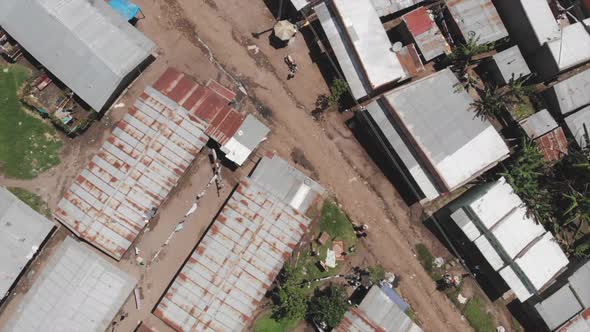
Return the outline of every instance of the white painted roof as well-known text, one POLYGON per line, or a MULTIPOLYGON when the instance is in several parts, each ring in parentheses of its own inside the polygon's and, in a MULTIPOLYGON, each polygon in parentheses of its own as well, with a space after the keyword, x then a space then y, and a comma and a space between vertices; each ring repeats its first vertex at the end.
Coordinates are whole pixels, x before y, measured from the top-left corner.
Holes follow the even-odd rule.
POLYGON ((525 247, 535 239, 545 233, 545 229, 531 218, 527 216, 527 212, 526 208, 521 206, 515 209, 493 228, 492 233, 505 251, 511 258, 515 258, 525 247))
POLYGON ((466 209, 461 208, 451 214, 451 218, 457 225, 465 234, 470 241, 474 241, 482 234, 477 227, 469 218, 465 210, 466 209))
POLYGON ((560 37, 561 33, 560 29, 546 0, 520 0, 521 3, 527 18, 534 32, 539 47, 540 46, 547 42, 561 38, 560 37))
POLYGON ((492 227, 505 216, 509 214, 514 209, 523 206, 523 202, 514 192, 511 186, 506 181, 504 177, 502 177, 487 190, 485 194, 478 197, 469 206, 478 217, 486 228, 490 229, 492 227))
POLYGON ((559 245, 551 233, 547 232, 541 239, 530 248, 527 251, 523 256, 514 261, 527 276, 535 288, 539 290, 545 286, 561 270, 566 267, 569 262, 559 245))
POLYGON ((514 292, 520 301, 523 302, 525 301, 533 295, 531 292, 529 292, 521 280, 514 271, 511 266, 507 266, 499 272, 499 273, 506 283, 514 292))
POLYGON ((491 266, 497 271, 502 268, 506 264, 503 260, 498 254, 496 250, 485 236, 481 236, 474 241, 475 244, 491 266))
POLYGON ((590 28, 590 19, 585 20, 562 28, 561 39, 551 41, 548 44, 549 49, 559 70, 562 71, 583 63, 590 60, 590 35, 587 30, 590 28), (583 24, 587 25, 585 28, 583 24))

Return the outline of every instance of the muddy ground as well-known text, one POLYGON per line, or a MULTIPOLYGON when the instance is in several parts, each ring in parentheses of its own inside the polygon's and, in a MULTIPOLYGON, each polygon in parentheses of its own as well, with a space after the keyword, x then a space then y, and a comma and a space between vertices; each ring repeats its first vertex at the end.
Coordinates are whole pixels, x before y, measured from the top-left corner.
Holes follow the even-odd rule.
MULTIPOLYGON (((248 97, 243 100, 242 110, 256 114, 272 128, 272 133, 256 154, 272 151, 287 159, 293 156, 300 160, 303 155, 306 162, 298 162, 334 195, 354 222, 368 224, 371 231, 352 265, 381 263, 386 270, 402 276, 401 292, 412 307, 425 331, 467 331, 471 329, 448 299, 435 290, 435 284, 416 259, 414 249, 415 243, 426 243, 436 256, 451 257, 443 246, 420 222, 422 212, 420 207, 408 208, 396 190, 371 160, 344 123, 344 117, 337 113, 329 113, 323 121, 317 122, 309 115, 319 94, 328 93, 328 87, 318 67, 311 58, 307 44, 300 36, 286 48, 276 49, 269 45, 268 34, 256 39, 250 34, 273 27, 274 18, 263 0, 136 0, 146 17, 138 22, 138 28, 159 45, 158 58, 139 78, 120 102, 128 105, 170 65, 193 76, 201 83, 213 78, 236 91, 235 81, 239 81, 247 89, 248 97), (300 66, 295 80, 286 80, 287 70, 282 58, 289 53, 300 66), (247 45, 256 45, 261 49, 258 54, 248 50, 247 45)), ((158 259, 147 267, 136 264, 133 249, 119 262, 111 261, 138 278, 145 296, 141 310, 136 309, 134 300, 131 296, 122 309, 130 315, 118 324, 114 331, 132 331, 140 320, 160 331, 172 330, 150 313, 228 196, 233 183, 253 167, 252 161, 235 173, 223 169, 227 185, 222 192, 209 191, 196 214, 192 215, 181 232, 176 233, 170 245, 162 251, 158 259)), ((0 178, 0 185, 21 187, 40 194, 54 208, 65 190, 97 150, 118 120, 125 114, 126 107, 111 110, 82 137, 67 140, 60 165, 31 181, 24 181, 0 178)), ((141 233, 135 244, 147 260, 160 248, 191 204, 195 194, 200 191, 212 174, 208 161, 202 153, 160 210, 156 221, 148 226, 149 230, 141 233)), ((0 327, 14 308, 36 274, 31 272, 27 274, 0 317, 0 327)), ((507 327, 511 318, 504 312, 498 314, 507 327)), ((43 253, 36 264, 43 264, 43 253)))

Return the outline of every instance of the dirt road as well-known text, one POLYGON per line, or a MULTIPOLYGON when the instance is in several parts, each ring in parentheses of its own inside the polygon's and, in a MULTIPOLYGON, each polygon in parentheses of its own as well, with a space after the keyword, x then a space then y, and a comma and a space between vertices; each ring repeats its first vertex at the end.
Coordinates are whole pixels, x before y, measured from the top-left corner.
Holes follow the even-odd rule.
MULTIPOLYGON (((212 77, 233 88, 234 81, 224 70, 244 85, 249 95, 242 108, 255 114, 260 108, 271 110, 265 114, 272 133, 263 148, 288 158, 294 148, 299 148, 310 162, 309 171, 317 176, 319 181, 333 193, 354 221, 368 224, 371 230, 366 245, 369 256, 390 271, 402 275, 401 292, 413 308, 425 331, 467 331, 471 329, 445 296, 435 291, 434 284, 415 258, 413 248, 416 242, 432 242, 432 235, 412 220, 410 212, 393 187, 380 173, 336 114, 330 115, 327 122, 319 124, 309 114, 318 95, 329 91, 317 67, 311 60, 304 40, 299 38, 285 49, 277 50, 270 46, 266 37, 253 39, 250 33, 266 30, 274 25, 274 19, 262 0, 136 0, 147 18, 139 22, 139 28, 160 46, 160 55, 136 83, 123 101, 128 105, 146 85, 151 83, 170 65, 195 76, 202 83, 212 77), (286 81, 287 71, 282 58, 290 53, 300 66, 295 80, 286 81), (259 54, 247 50, 247 45, 260 46, 259 54), (211 50, 223 69, 209 60, 211 50)), ((140 319, 162 331, 170 330, 150 312, 227 196, 226 192, 220 195, 208 194, 205 206, 187 225, 149 270, 137 266, 130 252, 118 265, 138 277, 146 295, 142 309, 137 311, 131 297, 123 308, 130 316, 117 325, 116 331, 131 331, 140 319)), ((124 113, 124 108, 112 111, 83 137, 71 143, 64 152, 63 164, 32 181, 14 181, 0 178, 0 184, 21 186, 42 194, 54 208, 63 191, 100 145, 114 124, 124 113)), ((174 228, 175 224, 190 206, 190 198, 210 176, 207 164, 200 160, 162 209, 156 225, 150 225, 150 231, 139 238, 137 245, 149 256, 159 248, 174 228)))

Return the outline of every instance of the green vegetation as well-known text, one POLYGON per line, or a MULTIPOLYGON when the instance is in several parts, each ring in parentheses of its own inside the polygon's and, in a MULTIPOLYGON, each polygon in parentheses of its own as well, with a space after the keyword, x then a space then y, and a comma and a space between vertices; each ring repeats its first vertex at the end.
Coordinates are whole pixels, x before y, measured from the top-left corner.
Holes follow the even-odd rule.
POLYGON ((369 266, 368 270, 371 280, 372 283, 377 283, 385 278, 385 273, 384 269, 381 265, 378 265, 374 266, 369 266))
POLYGON ((255 321, 254 328, 253 327, 254 332, 285 332, 290 331, 294 327, 295 327, 298 321, 281 320, 276 320, 272 318, 270 314, 266 314, 255 321))
POLYGON ((417 251, 418 258, 421 264, 427 272, 431 273, 433 271, 434 263, 434 258, 433 256, 424 244, 420 243, 415 245, 416 253, 417 251))
POLYGON ((40 196, 23 189, 14 187, 9 187, 8 190, 33 209, 42 215, 50 217, 50 211, 46 203, 40 196))
POLYGON ((302 274, 300 269, 286 265, 281 272, 281 274, 278 279, 278 285, 277 290, 273 295, 274 304, 271 318, 281 321, 298 321, 304 318, 307 310, 307 300, 305 292, 301 285, 303 280, 302 274))
POLYGON ((328 97, 330 104, 331 105, 340 105, 341 100, 344 95, 348 93, 348 86, 347 82, 339 78, 336 78, 332 83, 330 87, 330 91, 331 93, 330 97, 328 97))
POLYGON ((408 309, 406 309, 405 313, 414 323, 418 323, 417 318, 415 313, 411 307, 408 307, 408 309))
POLYGON ((309 304, 308 313, 308 319, 317 322, 324 322, 330 327, 336 327, 341 321, 349 307, 347 296, 343 288, 331 286, 326 289, 319 292, 313 297, 309 304))
POLYGON ((319 227, 314 234, 320 234, 324 232, 328 233, 330 238, 324 245, 320 245, 314 240, 311 245, 313 247, 302 253, 297 264, 303 271, 306 280, 311 280, 328 276, 335 274, 338 268, 327 268, 326 271, 321 271, 317 265, 318 261, 325 260, 327 249, 332 247, 333 240, 340 240, 344 242, 346 249, 356 245, 357 239, 352 224, 344 212, 338 207, 337 203, 330 200, 326 200, 323 205, 320 216, 319 227), (311 254, 312 251, 318 252, 317 257, 311 254))
POLYGON ((477 332, 495 332, 496 330, 492 316, 486 311, 485 304, 478 298, 474 298, 469 300, 464 309, 463 314, 473 328, 477 332))
POLYGON ((31 74, 27 68, 17 65, 6 67, 0 67, 0 168, 6 176, 27 179, 34 178, 40 173, 58 164, 59 160, 58 155, 62 142, 54 128, 38 118, 27 113, 18 99, 18 90, 31 74))

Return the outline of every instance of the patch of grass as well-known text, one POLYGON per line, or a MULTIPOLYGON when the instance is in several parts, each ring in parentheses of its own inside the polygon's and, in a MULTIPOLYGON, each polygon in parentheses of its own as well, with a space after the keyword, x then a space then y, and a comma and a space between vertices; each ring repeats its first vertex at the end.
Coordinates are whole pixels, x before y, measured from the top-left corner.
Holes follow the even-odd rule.
POLYGON ((17 92, 30 75, 29 70, 23 66, 12 65, 8 67, 0 67, 0 169, 8 177, 27 179, 34 178, 40 173, 58 164, 59 160, 58 153, 62 146, 62 142, 54 128, 40 119, 26 112, 19 100, 17 92))
POLYGON ((50 211, 48 207, 46 202, 38 195, 30 192, 21 188, 9 187, 8 190, 29 206, 40 214, 45 216, 50 217, 50 211))
POLYGON ((421 243, 415 245, 415 247, 417 254, 419 260, 421 264, 427 272, 431 273, 433 272, 434 264, 434 256, 433 256, 425 245, 421 243))
POLYGON ((515 105, 514 106, 511 113, 516 121, 519 121, 524 119, 534 114, 535 113, 535 109, 532 103, 528 97, 523 97, 523 101, 522 102, 515 105))
POLYGON ((491 315, 487 313, 484 302, 478 298, 471 298, 465 306, 463 313, 464 315, 476 332, 495 332, 496 330, 493 319, 491 315))
POLYGON ((368 271, 372 282, 376 283, 384 279, 385 277, 385 273, 384 268, 380 265, 375 265, 377 266, 372 266, 368 267, 368 271))
POLYGON ((408 317, 415 323, 418 323, 417 318, 415 313, 411 307, 408 307, 405 312, 408 317))
MULTIPOLYGON (((325 200, 320 215, 319 227, 316 231, 316 234, 311 244, 314 250, 320 254, 317 256, 311 256, 312 247, 301 253, 298 263, 304 270, 306 280, 312 280, 332 275, 338 272, 339 265, 335 268, 329 268, 325 271, 321 271, 317 264, 321 260, 325 260, 327 249, 332 247, 332 240, 343 240, 346 248, 347 249, 356 244, 357 240, 352 224, 344 212, 340 209, 336 203, 330 200, 325 200), (321 232, 327 232, 331 238, 325 244, 320 246, 316 240, 321 232)), ((312 284, 309 290, 312 291, 315 285, 312 284)))
POLYGON ((254 325, 253 332, 286 332, 290 330, 295 327, 298 322, 297 321, 281 320, 276 320, 272 318, 270 313, 264 315, 258 319, 256 321, 254 325))

